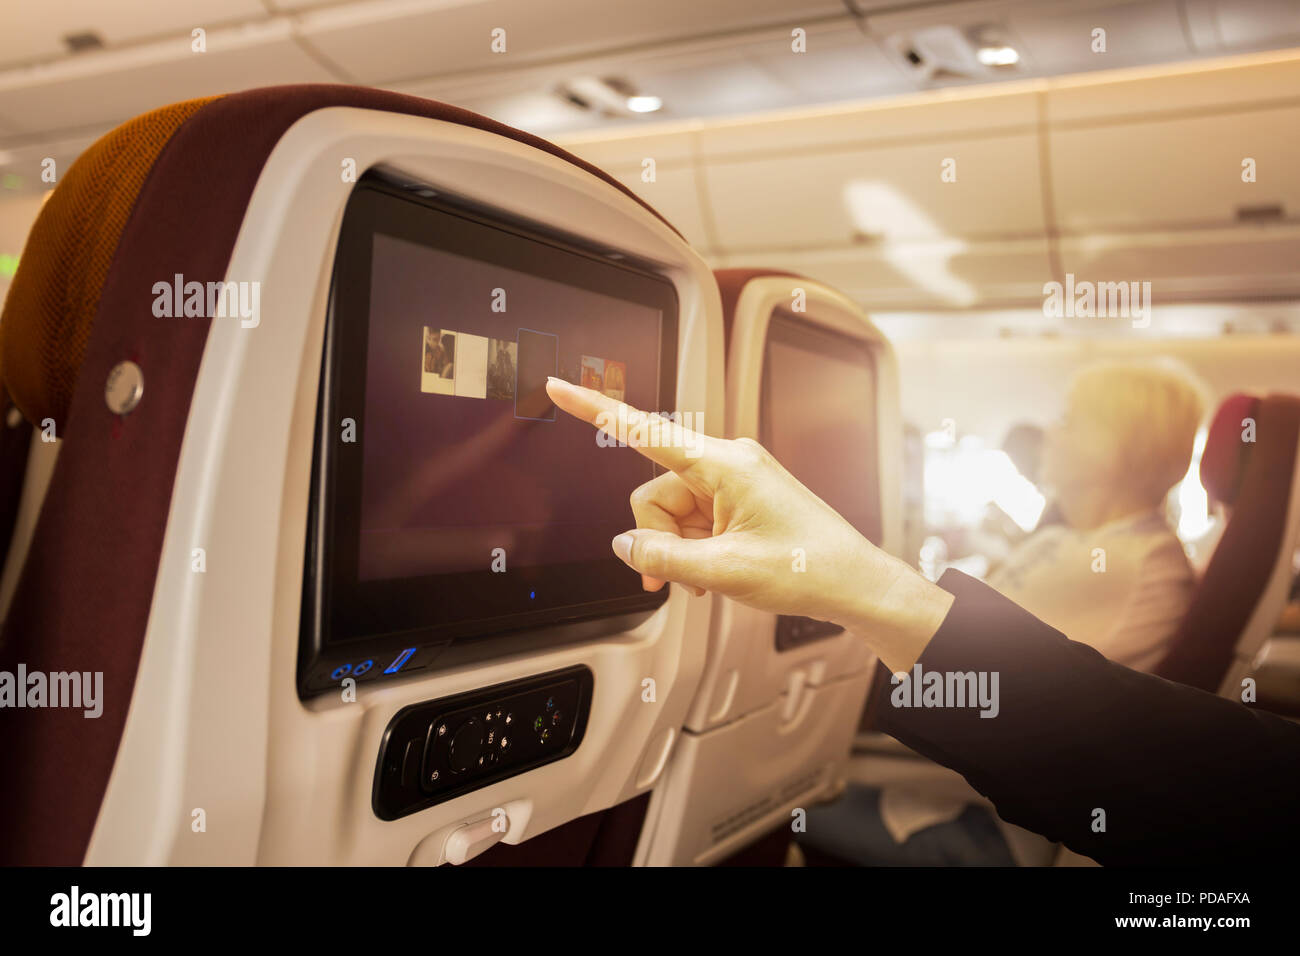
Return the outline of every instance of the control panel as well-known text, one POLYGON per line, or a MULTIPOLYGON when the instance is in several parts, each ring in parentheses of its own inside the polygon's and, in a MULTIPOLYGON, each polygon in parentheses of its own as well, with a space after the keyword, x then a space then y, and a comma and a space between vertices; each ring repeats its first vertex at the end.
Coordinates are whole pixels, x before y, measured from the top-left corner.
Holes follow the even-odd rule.
POLYGON ((799 616, 780 615, 777 620, 775 640, 775 647, 778 652, 789 650, 817 640, 834 636, 843 633, 843 627, 832 623, 799 616))
POLYGON ((564 757, 577 750, 585 730, 594 681, 591 671, 583 665, 405 708, 394 716, 384 734, 378 761, 372 803, 378 818, 393 820, 564 757))

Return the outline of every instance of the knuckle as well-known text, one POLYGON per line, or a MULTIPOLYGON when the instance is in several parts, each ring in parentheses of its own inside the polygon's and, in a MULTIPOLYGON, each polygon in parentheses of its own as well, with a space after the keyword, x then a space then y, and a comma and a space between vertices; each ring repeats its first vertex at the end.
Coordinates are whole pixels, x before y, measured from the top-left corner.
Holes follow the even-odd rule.
POLYGON ((635 512, 639 508, 643 508, 651 503, 654 498, 654 490, 651 486, 652 482, 647 482, 634 489, 630 494, 629 499, 632 506, 635 512))
POLYGON ((760 444, 752 438, 744 437, 736 440, 735 449, 739 462, 746 467, 755 467, 767 464, 771 458, 770 453, 760 444))
POLYGON ((664 559, 665 551, 658 540, 642 535, 636 535, 633 541, 630 553, 632 566, 643 572, 653 575, 662 570, 666 563, 664 559))

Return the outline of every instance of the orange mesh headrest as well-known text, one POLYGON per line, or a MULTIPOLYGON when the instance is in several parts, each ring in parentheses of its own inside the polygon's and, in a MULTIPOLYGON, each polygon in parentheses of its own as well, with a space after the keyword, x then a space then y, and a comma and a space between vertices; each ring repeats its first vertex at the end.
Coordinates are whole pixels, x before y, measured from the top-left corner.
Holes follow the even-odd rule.
POLYGON ((214 97, 175 104, 150 112, 123 124, 99 139, 71 166, 43 208, 27 240, 0 319, 0 382, 28 421, 38 425, 50 417, 62 431, 104 285, 123 230, 155 161, 178 127, 214 97))

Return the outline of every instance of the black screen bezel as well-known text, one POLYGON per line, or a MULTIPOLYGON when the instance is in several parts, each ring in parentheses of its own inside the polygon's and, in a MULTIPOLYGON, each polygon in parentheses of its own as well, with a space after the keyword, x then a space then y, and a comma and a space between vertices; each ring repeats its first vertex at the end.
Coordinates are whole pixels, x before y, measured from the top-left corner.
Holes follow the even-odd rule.
POLYGON ((509 566, 505 574, 483 571, 372 581, 358 578, 361 485, 365 429, 365 395, 373 242, 379 233, 642 304, 661 311, 658 402, 675 405, 677 352, 678 299, 672 282, 642 266, 606 258, 565 238, 430 195, 416 195, 382 179, 367 176, 354 189, 344 213, 333 272, 319 400, 299 676, 302 683, 322 656, 423 646, 652 609, 666 601, 666 592, 644 593, 638 576, 612 554, 606 559, 531 567, 509 566), (486 612, 472 619, 438 622, 449 595, 486 612), (342 421, 354 420, 356 442, 340 442, 342 421), (546 596, 543 603, 526 597, 530 591, 546 596))

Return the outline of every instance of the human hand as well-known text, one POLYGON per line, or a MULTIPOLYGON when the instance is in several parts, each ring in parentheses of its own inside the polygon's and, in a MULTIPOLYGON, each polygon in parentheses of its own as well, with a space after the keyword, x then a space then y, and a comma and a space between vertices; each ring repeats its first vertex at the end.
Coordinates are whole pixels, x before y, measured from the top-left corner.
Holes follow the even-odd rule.
POLYGON ((790 474, 764 449, 751 439, 726 440, 698 434, 658 416, 647 414, 592 390, 551 377, 546 392, 559 408, 596 426, 669 470, 634 490, 630 499, 637 528, 619 535, 611 543, 619 558, 641 573, 646 590, 656 590, 672 580, 701 593, 710 590, 764 611, 805 616, 837 623, 864 635, 892 668, 914 650, 917 657, 946 614, 952 597, 867 541, 855 528, 790 474))

